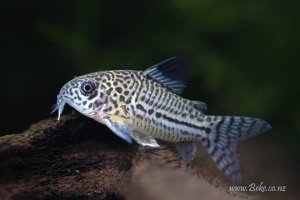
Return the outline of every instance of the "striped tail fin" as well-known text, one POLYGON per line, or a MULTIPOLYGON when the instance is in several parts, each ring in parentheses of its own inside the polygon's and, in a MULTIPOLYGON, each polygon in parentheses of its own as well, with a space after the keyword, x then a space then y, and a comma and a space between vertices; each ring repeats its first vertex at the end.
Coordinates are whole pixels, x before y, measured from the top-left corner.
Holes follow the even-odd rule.
POLYGON ((203 144, 214 161, 222 172, 233 180, 238 182, 241 180, 240 169, 239 157, 238 152, 238 144, 239 142, 265 132, 272 127, 265 121, 257 118, 247 117, 225 116, 206 116, 207 125, 211 131, 207 135, 207 137, 203 140, 203 144))

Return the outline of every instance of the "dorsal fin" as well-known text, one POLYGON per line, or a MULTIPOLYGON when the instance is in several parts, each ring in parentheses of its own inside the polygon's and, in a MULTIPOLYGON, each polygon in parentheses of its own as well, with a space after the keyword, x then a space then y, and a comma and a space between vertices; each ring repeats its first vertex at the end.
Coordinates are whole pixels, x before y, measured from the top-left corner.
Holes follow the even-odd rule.
POLYGON ((159 63, 147 69, 143 72, 144 75, 150 77, 156 81, 162 84, 175 93, 180 94, 183 92, 186 87, 188 77, 186 60, 180 57, 172 57, 159 63))

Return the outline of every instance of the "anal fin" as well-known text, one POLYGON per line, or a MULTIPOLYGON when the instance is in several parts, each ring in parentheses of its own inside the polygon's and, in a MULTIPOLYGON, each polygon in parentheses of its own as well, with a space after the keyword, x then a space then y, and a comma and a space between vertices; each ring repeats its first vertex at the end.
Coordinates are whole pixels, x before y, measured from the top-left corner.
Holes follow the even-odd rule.
POLYGON ((180 143, 176 143, 176 148, 178 152, 183 159, 184 160, 188 163, 190 164, 193 161, 196 154, 197 148, 196 149, 196 144, 193 142, 178 142, 180 143))

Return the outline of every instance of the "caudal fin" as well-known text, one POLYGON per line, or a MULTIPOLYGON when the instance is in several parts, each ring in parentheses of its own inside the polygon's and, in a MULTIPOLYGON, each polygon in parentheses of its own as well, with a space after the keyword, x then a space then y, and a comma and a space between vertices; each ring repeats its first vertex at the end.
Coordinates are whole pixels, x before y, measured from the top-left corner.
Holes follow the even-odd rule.
POLYGON ((223 116, 206 116, 207 128, 210 128, 211 132, 207 133, 207 137, 203 140, 203 144, 220 170, 227 176, 231 178, 232 180, 237 182, 241 180, 240 169, 239 157, 238 152, 238 142, 247 139, 271 129, 271 126, 265 121, 257 118, 247 117, 223 116))

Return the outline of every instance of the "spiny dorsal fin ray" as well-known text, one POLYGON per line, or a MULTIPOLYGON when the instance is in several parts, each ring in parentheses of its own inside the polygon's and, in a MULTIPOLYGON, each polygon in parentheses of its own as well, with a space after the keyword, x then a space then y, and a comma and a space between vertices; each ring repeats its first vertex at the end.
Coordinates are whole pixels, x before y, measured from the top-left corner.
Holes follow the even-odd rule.
POLYGON ((187 65, 185 59, 184 59, 180 57, 172 57, 159 63, 145 70, 143 73, 146 76, 148 76, 167 87, 171 91, 178 94, 181 94, 184 90, 186 88, 188 76, 187 69, 187 65))

